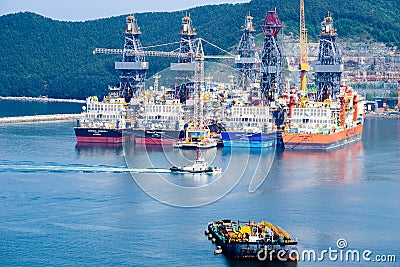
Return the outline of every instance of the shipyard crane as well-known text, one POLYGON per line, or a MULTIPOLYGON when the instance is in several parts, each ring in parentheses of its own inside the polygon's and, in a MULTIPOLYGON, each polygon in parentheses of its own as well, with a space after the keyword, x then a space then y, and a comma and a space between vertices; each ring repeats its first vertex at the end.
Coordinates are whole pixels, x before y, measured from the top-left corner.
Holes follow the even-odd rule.
POLYGON ((304 7, 304 0, 300 0, 300 38, 299 42, 300 46, 300 61, 299 59, 300 65, 299 64, 300 72, 300 89, 303 93, 306 89, 306 84, 307 80, 306 75, 309 70, 308 55, 308 48, 307 31, 305 22, 304 7))

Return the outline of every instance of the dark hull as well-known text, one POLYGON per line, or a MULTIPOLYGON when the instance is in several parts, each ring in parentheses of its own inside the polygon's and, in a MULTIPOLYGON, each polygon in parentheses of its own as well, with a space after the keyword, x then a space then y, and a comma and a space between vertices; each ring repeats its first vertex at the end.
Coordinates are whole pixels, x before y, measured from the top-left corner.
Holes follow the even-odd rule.
POLYGON ((201 170, 199 171, 185 170, 181 168, 174 166, 170 168, 171 173, 172 172, 183 173, 212 173, 213 171, 214 170, 210 168, 210 169, 201 170))
POLYGON ((179 139, 180 135, 180 131, 174 130, 156 130, 136 129, 132 129, 132 133, 133 133, 135 139, 135 143, 139 144, 154 145, 173 145, 173 143, 179 139))
POLYGON ((280 261, 284 262, 289 261, 295 261, 298 260, 294 258, 295 254, 294 250, 289 250, 279 245, 266 245, 259 243, 233 243, 223 242, 221 245, 223 253, 229 258, 236 259, 248 260, 267 261, 280 261), (279 258, 277 252, 280 252, 279 258))
POLYGON ((75 127, 74 129, 76 137, 78 143, 108 143, 112 144, 121 143, 123 142, 123 130, 119 129, 109 129, 93 128, 75 127))

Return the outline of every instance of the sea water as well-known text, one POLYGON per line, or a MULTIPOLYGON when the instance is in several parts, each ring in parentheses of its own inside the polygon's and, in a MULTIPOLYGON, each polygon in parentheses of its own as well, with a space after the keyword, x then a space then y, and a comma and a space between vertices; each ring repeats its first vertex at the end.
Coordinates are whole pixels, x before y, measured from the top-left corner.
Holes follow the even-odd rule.
MULTIPOLYGON (((297 266, 398 266, 400 259, 399 234, 400 210, 400 121, 393 119, 376 119, 368 118, 365 123, 362 142, 331 152, 310 152, 274 151, 274 160, 270 161, 271 151, 266 151, 265 167, 259 160, 262 154, 259 150, 239 151, 220 148, 203 153, 215 165, 219 165, 230 174, 223 179, 237 179, 228 192, 209 204, 202 203, 204 195, 176 195, 164 203, 157 200, 157 192, 168 194, 161 184, 150 192, 143 190, 143 181, 126 171, 128 167, 143 167, 145 156, 157 168, 167 169, 173 163, 186 163, 195 158, 193 152, 162 148, 153 148, 92 145, 77 145, 73 130, 74 122, 23 124, 0 124, 0 262, 2 266, 70 266, 95 265, 100 266, 260 266, 257 262, 230 261, 222 255, 213 255, 215 247, 204 234, 208 222, 223 218, 258 221, 267 220, 287 230, 299 243, 299 251, 312 250, 317 253, 317 259, 298 262, 297 266), (371 251, 370 259, 377 255, 396 255, 397 263, 388 263, 346 261, 345 256, 331 259, 325 253, 320 261, 321 251, 336 250, 338 256, 350 250, 371 251), (260 168, 269 176, 251 194, 248 189, 253 175, 252 171, 260 168), (196 207, 178 207, 177 200, 181 203, 198 203, 196 207), (339 250, 337 240, 346 241, 347 246, 339 250), (248 169, 244 171, 240 161, 247 161, 248 169)), ((164 180, 182 187, 205 187, 221 178, 212 175, 200 176, 164 173, 140 176, 151 179, 160 174, 164 180)), ((283 266, 278 263, 267 266, 283 266)))

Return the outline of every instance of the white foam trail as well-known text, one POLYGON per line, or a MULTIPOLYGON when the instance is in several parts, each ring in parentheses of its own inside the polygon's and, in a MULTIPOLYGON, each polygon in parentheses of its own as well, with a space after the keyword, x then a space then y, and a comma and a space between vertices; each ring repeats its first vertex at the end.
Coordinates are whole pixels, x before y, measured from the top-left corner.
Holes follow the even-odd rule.
POLYGON ((157 169, 153 168, 143 169, 137 169, 129 168, 121 166, 120 167, 108 166, 79 166, 57 165, 39 165, 17 164, 0 164, 0 172, 94 172, 99 173, 97 172, 110 173, 123 173, 127 172, 134 173, 165 173, 172 172, 168 169, 157 169))

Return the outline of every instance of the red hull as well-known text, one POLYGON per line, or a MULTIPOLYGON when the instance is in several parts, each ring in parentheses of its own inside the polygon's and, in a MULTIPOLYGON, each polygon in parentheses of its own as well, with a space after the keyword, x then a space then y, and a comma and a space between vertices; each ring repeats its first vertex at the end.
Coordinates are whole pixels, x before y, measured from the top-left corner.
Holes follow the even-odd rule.
POLYGON ((135 138, 135 142, 136 144, 147 145, 173 145, 174 142, 178 140, 177 139, 165 138, 135 138))
POLYGON ((123 142, 123 137, 94 137, 80 136, 76 136, 77 142, 80 143, 112 143, 114 144, 123 142))

